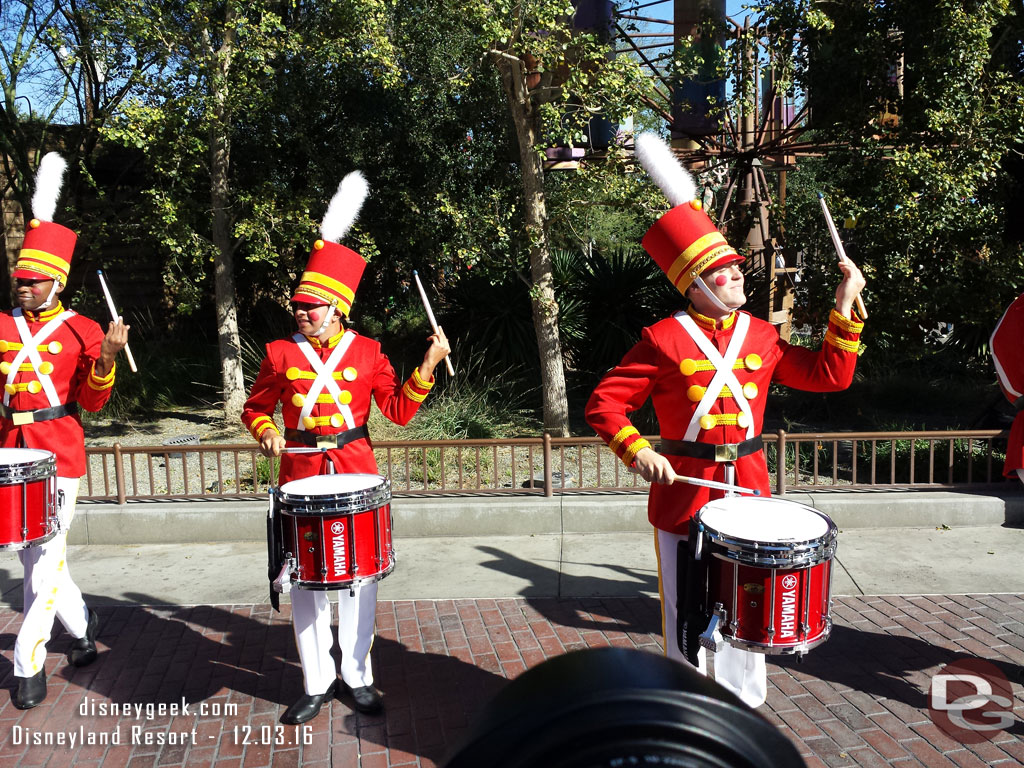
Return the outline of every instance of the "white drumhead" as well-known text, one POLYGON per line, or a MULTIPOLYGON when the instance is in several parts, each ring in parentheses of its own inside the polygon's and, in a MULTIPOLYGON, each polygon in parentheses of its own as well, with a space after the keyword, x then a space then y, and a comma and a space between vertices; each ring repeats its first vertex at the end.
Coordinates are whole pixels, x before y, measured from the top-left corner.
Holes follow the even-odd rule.
POLYGON ((725 536, 759 542, 812 541, 823 537, 829 532, 829 522, 827 517, 804 505, 776 498, 740 497, 728 497, 709 502, 699 511, 699 522, 725 536))
POLYGON ((9 466, 31 464, 45 460, 53 455, 51 452, 37 449, 21 448, 0 448, 0 466, 9 466))
POLYGON ((319 496, 332 497, 344 494, 362 491, 378 487, 385 482, 385 478, 379 475, 358 473, 317 475, 290 481, 280 487, 280 493, 289 496, 301 496, 312 497, 319 496))

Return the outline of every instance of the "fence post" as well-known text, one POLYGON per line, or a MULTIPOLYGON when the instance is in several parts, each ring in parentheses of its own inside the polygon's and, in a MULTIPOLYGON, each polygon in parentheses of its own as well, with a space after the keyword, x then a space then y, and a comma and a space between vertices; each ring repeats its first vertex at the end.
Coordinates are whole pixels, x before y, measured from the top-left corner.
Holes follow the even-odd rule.
POLYGON ((784 495, 786 491, 786 469, 785 464, 786 460, 785 456, 786 446, 786 431, 779 429, 777 435, 777 466, 776 473, 777 495, 784 495))
POLYGON ((546 430, 542 435, 543 445, 544 492, 544 496, 548 498, 553 497, 552 460, 552 451, 551 436, 546 430))
POLYGON ((126 504, 126 494, 124 472, 122 456, 122 448, 120 442, 115 442, 113 447, 115 466, 115 481, 117 500, 118 504, 122 505, 126 504))

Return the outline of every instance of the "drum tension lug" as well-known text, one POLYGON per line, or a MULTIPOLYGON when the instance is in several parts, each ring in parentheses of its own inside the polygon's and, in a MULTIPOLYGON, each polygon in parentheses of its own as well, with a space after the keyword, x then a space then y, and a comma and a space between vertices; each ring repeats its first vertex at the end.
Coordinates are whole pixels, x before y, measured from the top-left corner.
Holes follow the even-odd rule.
POLYGON ((724 639, 719 628, 720 625, 724 625, 726 618, 723 603, 716 603, 709 623, 706 629, 700 636, 699 641, 701 646, 713 652, 717 652, 721 651, 725 643, 724 639))

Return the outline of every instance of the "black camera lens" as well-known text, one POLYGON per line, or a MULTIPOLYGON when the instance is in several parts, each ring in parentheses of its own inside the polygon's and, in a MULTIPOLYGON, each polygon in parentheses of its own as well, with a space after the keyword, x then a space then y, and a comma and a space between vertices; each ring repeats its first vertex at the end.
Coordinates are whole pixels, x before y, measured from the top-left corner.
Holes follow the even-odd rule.
POLYGON ((442 765, 446 768, 623 768, 634 766, 673 768, 804 768, 805 764, 794 746, 778 729, 721 686, 690 667, 655 654, 626 649, 608 648, 570 652, 532 668, 508 685, 489 703, 465 740, 442 765))

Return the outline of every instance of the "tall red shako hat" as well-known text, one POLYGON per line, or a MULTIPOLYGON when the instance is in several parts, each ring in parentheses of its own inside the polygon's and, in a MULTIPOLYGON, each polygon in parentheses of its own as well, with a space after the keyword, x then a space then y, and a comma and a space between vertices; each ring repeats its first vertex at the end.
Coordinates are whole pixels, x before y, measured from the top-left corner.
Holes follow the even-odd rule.
MULTIPOLYGON (((353 223, 369 191, 367 182, 359 171, 353 171, 344 177, 329 204, 321 224, 321 238, 314 243, 306 268, 292 297, 292 301, 329 305, 346 316, 349 314, 356 290, 367 263, 359 254, 339 243, 353 223)), ((328 322, 332 313, 328 313, 328 322)))
POLYGON ((635 155, 648 174, 659 187, 673 207, 654 223, 642 239, 642 245, 681 293, 685 295, 688 288, 702 272, 745 260, 729 244, 704 211, 694 181, 661 138, 652 133, 642 133, 635 138, 635 155))
POLYGON ((59 154, 52 152, 42 157, 35 179, 35 188, 31 203, 34 218, 29 221, 23 244, 18 256, 12 277, 34 280, 53 280, 66 286, 72 257, 77 238, 76 232, 52 221, 58 201, 67 164, 59 154))

